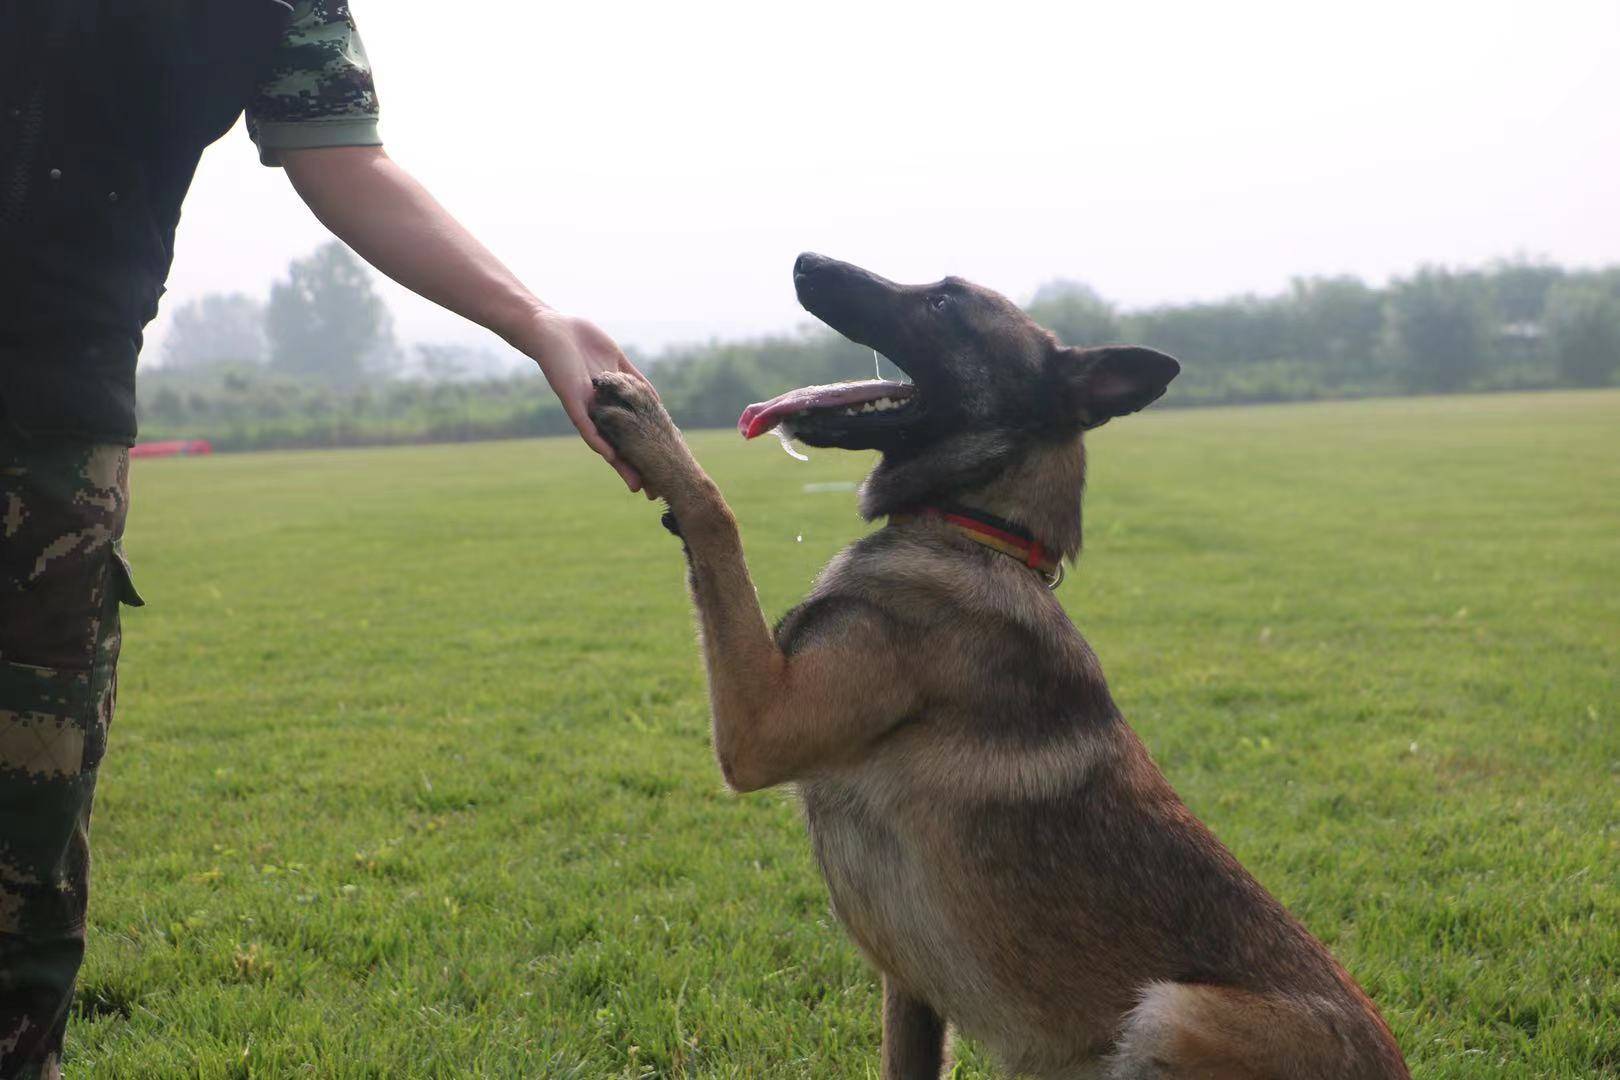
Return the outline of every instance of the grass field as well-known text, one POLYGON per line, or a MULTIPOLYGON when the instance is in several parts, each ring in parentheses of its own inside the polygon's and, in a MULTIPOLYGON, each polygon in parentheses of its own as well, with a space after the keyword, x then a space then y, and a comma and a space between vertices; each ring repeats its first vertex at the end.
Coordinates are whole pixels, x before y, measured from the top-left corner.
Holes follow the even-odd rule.
MULTIPOLYGON (((67 1067, 79 1076, 875 1077, 876 981, 832 920, 790 795, 727 795, 707 748, 707 712, 677 543, 574 441, 552 441, 136 462, 129 548, 148 607, 127 615, 120 707, 97 806, 92 940, 67 1067)), ((1093 435, 1086 555, 1059 595, 1102 658, 1116 698, 1184 798, 1378 999, 1420 1077, 1620 1077, 1620 392, 1385 401, 1154 413, 1118 421, 1093 435)), ((858 479, 864 457, 815 451, 809 465, 719 432, 692 441, 736 509, 767 613, 785 611, 832 552, 862 531, 850 492, 804 492, 804 484, 858 479)), ((986 1059, 966 1046, 958 1077, 994 1076, 986 1059)))

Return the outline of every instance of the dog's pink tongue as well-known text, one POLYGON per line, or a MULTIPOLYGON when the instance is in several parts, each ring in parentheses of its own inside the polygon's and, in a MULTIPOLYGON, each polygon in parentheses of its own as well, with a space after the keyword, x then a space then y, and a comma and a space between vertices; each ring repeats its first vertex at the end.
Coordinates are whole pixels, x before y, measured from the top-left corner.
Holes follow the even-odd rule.
POLYGON ((806 387, 790 391, 766 402, 751 404, 744 411, 738 421, 738 430, 746 438, 751 439, 769 431, 788 416, 814 409, 849 406, 886 398, 908 398, 914 391, 912 384, 878 380, 859 381, 806 387))

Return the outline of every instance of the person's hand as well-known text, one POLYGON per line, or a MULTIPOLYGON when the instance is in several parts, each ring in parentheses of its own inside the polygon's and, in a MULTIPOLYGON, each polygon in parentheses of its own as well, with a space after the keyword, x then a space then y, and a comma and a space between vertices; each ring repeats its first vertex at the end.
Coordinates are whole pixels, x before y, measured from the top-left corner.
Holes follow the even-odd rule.
POLYGON ((594 394, 592 379, 603 372, 619 372, 641 381, 651 389, 651 382, 637 370, 607 333, 587 320, 543 309, 508 339, 513 345, 537 361, 582 439, 618 472, 632 492, 642 489, 642 481, 635 470, 620 459, 589 418, 587 411, 594 394))

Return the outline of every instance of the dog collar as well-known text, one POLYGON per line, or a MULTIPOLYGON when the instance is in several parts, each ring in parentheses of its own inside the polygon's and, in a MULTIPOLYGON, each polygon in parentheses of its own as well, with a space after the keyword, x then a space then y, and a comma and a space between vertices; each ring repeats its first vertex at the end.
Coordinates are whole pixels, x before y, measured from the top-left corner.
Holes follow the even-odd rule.
POLYGON ((1051 551, 1025 529, 990 514, 961 507, 920 506, 889 515, 889 524, 904 524, 924 519, 939 521, 971 541, 1014 559, 1042 576, 1049 589, 1056 589, 1065 576, 1060 554, 1051 551))

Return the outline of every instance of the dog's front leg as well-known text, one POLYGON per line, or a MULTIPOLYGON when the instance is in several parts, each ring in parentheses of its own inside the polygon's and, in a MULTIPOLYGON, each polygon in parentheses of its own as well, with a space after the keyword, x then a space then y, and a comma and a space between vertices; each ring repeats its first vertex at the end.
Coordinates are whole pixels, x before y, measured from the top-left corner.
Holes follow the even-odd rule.
POLYGON ((947 1065, 947 1035, 945 1022, 929 1005, 898 988, 892 979, 884 977, 884 1009, 882 1047, 882 1080, 938 1080, 947 1065))
POLYGON ((643 384, 626 376, 604 375, 596 379, 597 395, 590 414, 600 431, 642 476, 649 491, 668 501, 672 519, 665 522, 685 542, 691 591, 698 613, 709 682, 715 749, 726 783, 738 790, 754 790, 797 778, 838 755, 851 753, 907 715, 916 702, 907 673, 896 669, 906 650, 897 643, 898 633, 878 612, 849 605, 826 623, 837 632, 810 636, 790 659, 778 646, 769 630, 748 572, 735 519, 711 479, 701 469, 655 396, 643 384))

